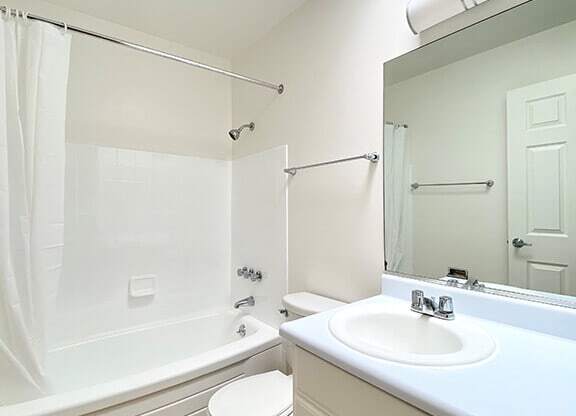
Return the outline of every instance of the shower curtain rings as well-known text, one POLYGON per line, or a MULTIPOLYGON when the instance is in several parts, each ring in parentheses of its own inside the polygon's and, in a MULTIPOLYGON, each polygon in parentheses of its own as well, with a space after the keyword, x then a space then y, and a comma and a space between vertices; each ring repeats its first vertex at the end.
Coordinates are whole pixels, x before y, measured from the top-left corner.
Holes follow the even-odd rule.
POLYGON ((6 7, 2 9, 2 18, 7 19, 12 16, 12 9, 7 7, 6 7))
POLYGON ((0 6, 0 17, 4 19, 12 18, 12 17, 16 19, 21 19, 24 23, 28 23, 30 21, 29 16, 29 12, 27 11, 23 11, 15 8, 7 7, 2 6, 1 8, 0 6))

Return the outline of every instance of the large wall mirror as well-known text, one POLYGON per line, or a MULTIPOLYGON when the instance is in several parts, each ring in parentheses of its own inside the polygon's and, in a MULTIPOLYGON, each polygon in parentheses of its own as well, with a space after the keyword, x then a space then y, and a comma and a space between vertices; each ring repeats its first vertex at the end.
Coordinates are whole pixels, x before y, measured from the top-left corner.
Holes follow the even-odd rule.
POLYGON ((576 307, 576 0, 534 0, 409 53, 385 64, 385 83, 384 192, 386 269, 391 272, 434 279, 440 283, 561 304, 576 307))

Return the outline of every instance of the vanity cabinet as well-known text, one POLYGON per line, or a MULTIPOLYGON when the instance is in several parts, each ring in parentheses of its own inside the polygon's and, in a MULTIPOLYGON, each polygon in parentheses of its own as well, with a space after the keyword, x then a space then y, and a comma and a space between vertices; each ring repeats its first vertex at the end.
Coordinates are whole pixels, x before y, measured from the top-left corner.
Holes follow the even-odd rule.
POLYGON ((423 416, 428 414, 350 374, 312 354, 296 346, 294 372, 294 416, 423 416))

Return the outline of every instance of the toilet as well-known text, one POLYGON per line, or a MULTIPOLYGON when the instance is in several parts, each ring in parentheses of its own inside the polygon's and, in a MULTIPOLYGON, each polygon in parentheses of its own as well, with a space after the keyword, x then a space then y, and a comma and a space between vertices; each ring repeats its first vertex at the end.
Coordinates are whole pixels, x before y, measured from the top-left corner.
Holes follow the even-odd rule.
MULTIPOLYGON (((267 373, 251 376, 232 383, 216 392, 209 401, 208 410, 210 416, 289 416, 293 414, 292 407, 293 394, 292 387, 292 375, 286 375, 276 370, 267 373)), ((288 294, 283 299, 283 304, 287 314, 287 320, 290 321, 339 307, 345 303, 307 292, 288 294)), ((292 346, 285 342, 287 360, 290 368, 292 363, 292 346)))

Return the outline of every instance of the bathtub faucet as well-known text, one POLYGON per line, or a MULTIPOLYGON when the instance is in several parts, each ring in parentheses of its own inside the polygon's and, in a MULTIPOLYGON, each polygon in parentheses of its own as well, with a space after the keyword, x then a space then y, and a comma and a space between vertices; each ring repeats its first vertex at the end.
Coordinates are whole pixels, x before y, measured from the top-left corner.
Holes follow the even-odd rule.
POLYGON ((255 300, 253 296, 249 296, 249 297, 242 299, 238 301, 234 304, 234 308, 237 309, 238 309, 243 306, 255 306, 255 300))

